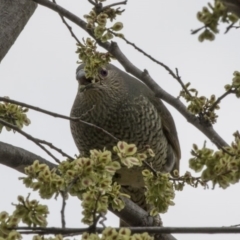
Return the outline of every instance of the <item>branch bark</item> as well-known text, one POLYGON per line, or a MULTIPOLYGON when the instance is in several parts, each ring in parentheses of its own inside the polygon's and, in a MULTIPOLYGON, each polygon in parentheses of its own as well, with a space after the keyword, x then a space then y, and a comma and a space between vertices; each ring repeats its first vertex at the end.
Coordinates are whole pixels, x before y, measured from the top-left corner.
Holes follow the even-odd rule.
POLYGON ((0 0, 0 62, 1 62, 23 29, 34 12, 37 6, 37 4, 30 0, 10 0, 12 1, 6 0, 0 0))
POLYGON ((22 173, 25 173, 24 170, 25 167, 31 165, 35 160, 39 160, 40 162, 48 165, 51 169, 57 166, 58 165, 54 164, 47 160, 33 153, 18 147, 2 142, 0 142, 0 164, 2 164, 9 167, 22 173))

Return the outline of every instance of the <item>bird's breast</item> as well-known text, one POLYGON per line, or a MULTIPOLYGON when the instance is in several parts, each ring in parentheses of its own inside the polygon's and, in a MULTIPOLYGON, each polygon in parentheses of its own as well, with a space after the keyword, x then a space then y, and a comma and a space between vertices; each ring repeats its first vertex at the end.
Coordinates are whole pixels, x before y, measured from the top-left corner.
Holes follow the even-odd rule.
MULTIPOLYGON (((130 100, 129 97, 123 95, 119 96, 110 95, 103 97, 95 96, 87 97, 85 96, 80 99, 76 98, 70 116, 77 117, 86 122, 91 124, 91 126, 81 122, 71 121, 71 130, 76 144, 81 154, 87 156, 92 148, 102 150, 105 146, 109 151, 119 142, 111 136, 113 136, 121 141, 125 141, 128 143, 134 143, 141 152, 147 145, 151 147, 156 154, 156 158, 149 158, 148 160, 156 170, 161 170, 164 163, 165 163, 167 154, 167 141, 162 130, 161 117, 154 106, 145 98, 141 95, 130 100)), ((125 168, 119 172, 119 181, 123 185, 128 182, 129 176, 136 180, 135 181, 131 180, 131 185, 142 185, 143 183, 141 175, 142 170, 129 170, 125 168)))

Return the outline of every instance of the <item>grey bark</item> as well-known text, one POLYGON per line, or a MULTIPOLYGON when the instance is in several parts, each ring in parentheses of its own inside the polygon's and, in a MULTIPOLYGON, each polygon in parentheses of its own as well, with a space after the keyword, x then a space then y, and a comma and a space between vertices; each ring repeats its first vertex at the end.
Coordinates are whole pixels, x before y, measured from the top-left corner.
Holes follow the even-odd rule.
POLYGON ((0 141, 0 164, 2 164, 9 167, 22 173, 25 173, 24 170, 25 167, 31 165, 35 160, 39 160, 42 164, 43 163, 47 164, 50 168, 51 169, 57 166, 57 165, 52 163, 45 159, 35 154, 23 149, 0 141))
POLYGON ((23 29, 34 12, 37 6, 38 5, 34 2, 30 0, 0 0, 0 62, 1 62, 23 29))

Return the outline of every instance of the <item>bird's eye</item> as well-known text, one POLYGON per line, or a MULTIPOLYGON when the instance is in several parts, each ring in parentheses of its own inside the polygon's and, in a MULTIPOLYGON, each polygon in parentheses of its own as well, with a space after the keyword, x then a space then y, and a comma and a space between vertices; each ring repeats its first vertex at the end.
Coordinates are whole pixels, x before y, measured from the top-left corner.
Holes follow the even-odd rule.
POLYGON ((109 72, 105 69, 101 69, 99 73, 100 73, 101 77, 107 77, 108 73, 109 72))

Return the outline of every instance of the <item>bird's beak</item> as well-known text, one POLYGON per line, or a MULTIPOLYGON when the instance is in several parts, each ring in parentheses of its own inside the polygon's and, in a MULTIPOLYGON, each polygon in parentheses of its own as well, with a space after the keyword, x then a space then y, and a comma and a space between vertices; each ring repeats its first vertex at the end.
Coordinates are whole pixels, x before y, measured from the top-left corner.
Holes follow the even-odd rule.
POLYGON ((82 92, 88 89, 93 87, 93 85, 91 81, 92 80, 86 79, 85 74, 85 73, 84 69, 81 69, 77 72, 76 77, 76 78, 79 82, 79 91, 82 92))
POLYGON ((76 77, 78 80, 79 80, 84 77, 85 77, 85 74, 84 69, 82 69, 78 71, 76 77))

